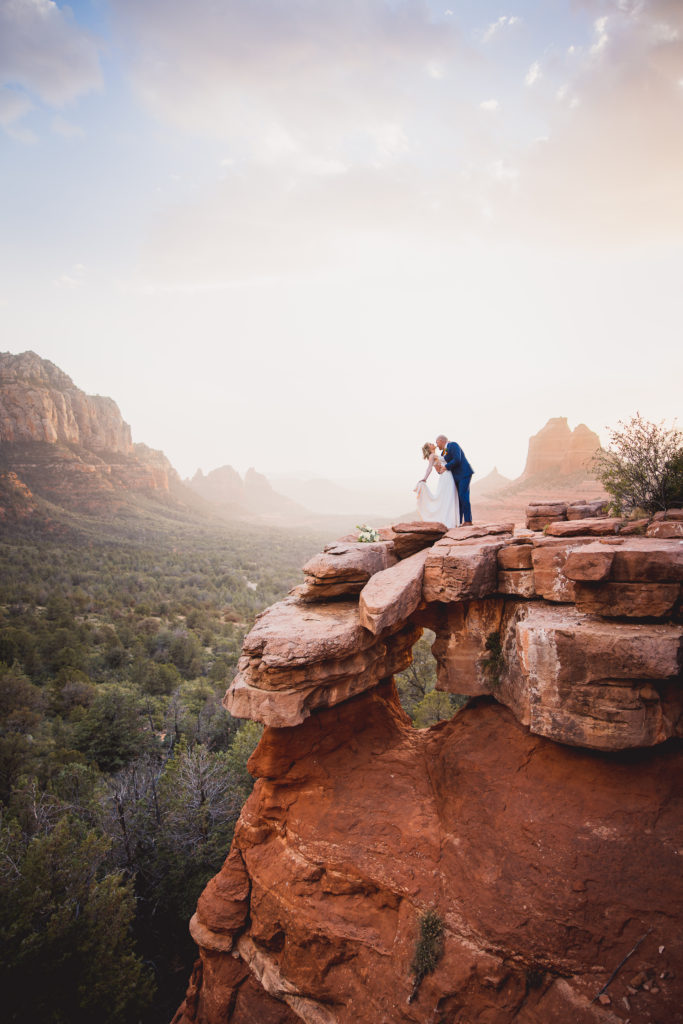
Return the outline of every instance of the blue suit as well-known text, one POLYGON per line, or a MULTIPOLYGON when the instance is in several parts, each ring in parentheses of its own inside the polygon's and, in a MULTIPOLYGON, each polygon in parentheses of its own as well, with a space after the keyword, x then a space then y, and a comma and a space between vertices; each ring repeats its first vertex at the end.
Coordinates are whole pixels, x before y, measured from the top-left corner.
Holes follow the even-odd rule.
POLYGON ((455 442, 448 442, 444 454, 446 467, 453 475, 459 499, 460 513, 460 521, 469 524, 472 520, 472 515, 469 496, 470 481, 474 471, 468 461, 461 447, 455 442))

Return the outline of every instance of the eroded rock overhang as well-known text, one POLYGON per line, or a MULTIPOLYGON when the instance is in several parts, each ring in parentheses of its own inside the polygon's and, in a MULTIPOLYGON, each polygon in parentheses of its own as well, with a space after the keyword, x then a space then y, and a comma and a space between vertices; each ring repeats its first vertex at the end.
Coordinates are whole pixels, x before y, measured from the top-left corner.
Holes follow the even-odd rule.
POLYGON ((603 516, 600 503, 548 503, 528 509, 528 529, 497 523, 448 530, 439 523, 403 523, 380 530, 380 541, 366 545, 348 537, 329 545, 304 567, 305 581, 284 600, 263 612, 245 641, 237 673, 223 703, 233 715, 278 727, 297 726, 317 708, 331 707, 377 685, 410 664, 412 648, 424 627, 434 630, 439 689, 466 695, 489 694, 508 707, 531 732, 570 745, 606 750, 655 745, 683 733, 683 616, 680 609, 683 578, 683 512, 671 511, 649 522, 635 524, 603 516))

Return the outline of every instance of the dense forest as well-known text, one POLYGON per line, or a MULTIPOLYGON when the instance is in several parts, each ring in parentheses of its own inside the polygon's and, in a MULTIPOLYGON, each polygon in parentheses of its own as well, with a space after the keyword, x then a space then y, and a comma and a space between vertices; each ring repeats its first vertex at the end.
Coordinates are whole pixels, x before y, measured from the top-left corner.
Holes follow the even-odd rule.
MULTIPOLYGON (((240 809, 253 784, 245 764, 260 735, 260 726, 233 719, 220 704, 235 669, 243 638, 260 610, 282 597, 300 578, 300 567, 328 538, 304 532, 244 526, 214 526, 200 530, 177 525, 162 532, 111 529, 104 540, 94 531, 17 529, 0 539, 0 966, 6 1020, 56 1022, 166 1022, 182 999, 195 951, 187 929, 198 895, 225 858, 240 809)), ((434 664, 427 636, 415 648, 415 664, 398 678, 402 700, 417 727, 451 716, 459 700, 434 691, 434 664)))

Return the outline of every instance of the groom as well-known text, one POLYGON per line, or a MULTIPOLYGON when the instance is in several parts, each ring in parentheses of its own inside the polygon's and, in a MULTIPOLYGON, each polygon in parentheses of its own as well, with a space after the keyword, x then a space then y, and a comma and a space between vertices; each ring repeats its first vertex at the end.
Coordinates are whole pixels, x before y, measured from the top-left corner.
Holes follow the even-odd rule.
POLYGON ((436 438, 436 445, 441 449, 447 469, 452 472, 459 498, 460 516, 461 525, 472 525, 472 515, 469 496, 470 482, 474 471, 466 458, 462 449, 456 442, 449 442, 445 435, 441 434, 436 438))

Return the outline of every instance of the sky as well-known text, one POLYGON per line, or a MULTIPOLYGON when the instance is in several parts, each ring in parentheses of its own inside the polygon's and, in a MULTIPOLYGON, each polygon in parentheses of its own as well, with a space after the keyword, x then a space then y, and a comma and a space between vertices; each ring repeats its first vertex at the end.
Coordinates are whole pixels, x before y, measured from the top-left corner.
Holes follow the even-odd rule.
POLYGON ((441 432, 460 442, 480 477, 494 467, 511 478, 523 470, 528 438, 553 415, 601 432, 636 413, 670 423, 680 414, 683 373, 683 2, 674 0, 445 0, 78 0, 69 6, 47 0, 0 0, 0 350, 32 350, 60 366, 86 392, 114 397, 137 440, 164 450, 183 477, 227 463, 276 475, 405 481, 409 492, 422 469, 420 445, 441 432))

